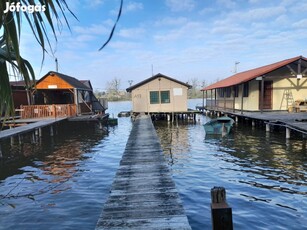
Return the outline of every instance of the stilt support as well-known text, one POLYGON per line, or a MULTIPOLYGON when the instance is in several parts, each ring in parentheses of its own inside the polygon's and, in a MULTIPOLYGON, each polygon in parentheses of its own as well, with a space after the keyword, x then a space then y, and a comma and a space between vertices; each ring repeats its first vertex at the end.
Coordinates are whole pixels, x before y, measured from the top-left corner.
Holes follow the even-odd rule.
POLYGON ((286 127, 286 139, 290 139, 291 134, 290 134, 291 132, 290 128, 286 127))
POLYGON ((266 124, 266 132, 269 132, 270 130, 270 125, 268 124, 266 124))

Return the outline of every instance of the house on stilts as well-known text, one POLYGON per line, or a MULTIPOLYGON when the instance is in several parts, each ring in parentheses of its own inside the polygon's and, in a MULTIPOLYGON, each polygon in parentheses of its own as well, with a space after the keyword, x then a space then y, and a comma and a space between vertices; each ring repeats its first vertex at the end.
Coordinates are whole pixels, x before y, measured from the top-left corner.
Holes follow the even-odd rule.
POLYGON ((149 114, 153 116, 165 116, 169 119, 176 117, 181 117, 185 116, 194 115, 188 109, 188 91, 191 87, 189 84, 182 82, 168 76, 159 73, 138 83, 126 89, 126 91, 131 93, 132 101, 132 112, 135 114, 142 113, 149 114))
POLYGON ((103 106, 94 95, 92 86, 89 80, 85 81, 80 81, 75 78, 58 72, 50 71, 39 80, 37 81, 35 87, 34 84, 31 91, 32 105, 20 105, 20 114, 22 119, 56 117, 74 117, 84 115, 91 115, 96 114, 105 115, 106 106, 103 106))
POLYGON ((261 67, 241 72, 208 86, 202 89, 204 98, 206 101, 205 109, 215 111, 238 112, 244 113, 245 112, 281 111, 307 111, 307 58, 302 56, 298 56, 261 67))

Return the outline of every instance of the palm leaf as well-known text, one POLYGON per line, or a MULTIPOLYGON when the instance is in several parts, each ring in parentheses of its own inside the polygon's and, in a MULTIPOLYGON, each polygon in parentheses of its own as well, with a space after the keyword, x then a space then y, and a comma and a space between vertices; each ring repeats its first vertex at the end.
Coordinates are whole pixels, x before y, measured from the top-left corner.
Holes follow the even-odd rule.
POLYGON ((100 51, 109 43, 112 38, 116 27, 119 20, 121 16, 123 4, 123 0, 121 0, 120 8, 118 14, 117 19, 115 23, 116 24, 114 24, 108 39, 107 40, 102 46, 99 50, 100 51))

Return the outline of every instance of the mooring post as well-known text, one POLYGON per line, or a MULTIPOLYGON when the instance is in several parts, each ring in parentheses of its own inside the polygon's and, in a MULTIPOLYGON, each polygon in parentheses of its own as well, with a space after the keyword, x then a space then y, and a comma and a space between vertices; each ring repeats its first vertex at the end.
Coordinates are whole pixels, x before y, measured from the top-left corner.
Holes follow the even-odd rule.
POLYGON ((211 208, 212 228, 214 230, 233 230, 232 212, 232 208, 227 204, 226 199, 226 191, 224 187, 215 187, 211 189, 211 208))

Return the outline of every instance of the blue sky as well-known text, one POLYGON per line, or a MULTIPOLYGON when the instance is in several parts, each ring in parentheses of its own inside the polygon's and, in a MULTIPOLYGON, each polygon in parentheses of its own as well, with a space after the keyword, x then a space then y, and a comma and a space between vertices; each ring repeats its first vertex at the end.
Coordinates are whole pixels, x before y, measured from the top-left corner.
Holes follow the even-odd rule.
POLYGON ((240 62, 237 67, 239 72, 300 55, 307 56, 307 1, 287 0, 142 0, 124 0, 123 12, 113 38, 106 48, 99 52, 98 50, 108 37, 118 12, 120 0, 67 0, 68 4, 80 21, 68 15, 71 31, 64 25, 58 35, 58 42, 52 41, 55 52, 54 56, 50 54, 46 56, 44 65, 41 69, 42 54, 29 30, 25 27, 22 34, 21 47, 24 57, 30 60, 34 65, 38 79, 51 70, 55 70, 54 57, 58 57, 59 65, 59 72, 81 79, 90 79, 94 89, 104 89, 107 82, 115 78, 121 78, 121 89, 128 88, 130 79, 135 84, 149 77, 153 74, 161 73, 185 82, 196 78, 201 82, 205 80, 208 84, 233 74, 235 62, 240 62))

